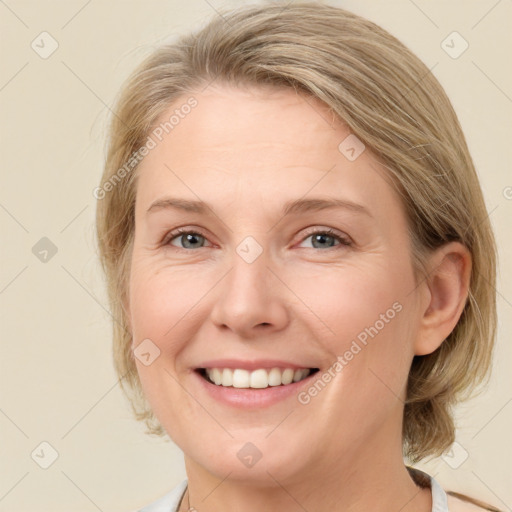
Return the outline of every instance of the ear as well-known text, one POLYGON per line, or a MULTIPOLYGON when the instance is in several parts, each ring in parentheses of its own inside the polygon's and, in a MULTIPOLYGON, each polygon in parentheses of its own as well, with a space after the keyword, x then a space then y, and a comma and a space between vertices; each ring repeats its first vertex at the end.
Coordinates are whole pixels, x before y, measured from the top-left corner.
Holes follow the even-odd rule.
POLYGON ((454 329, 461 315, 467 300, 470 281, 472 261, 470 252, 465 246, 458 242, 451 242, 436 250, 429 256, 427 266, 429 274, 421 284, 421 303, 419 332, 415 344, 415 355, 425 355, 435 351, 454 329))

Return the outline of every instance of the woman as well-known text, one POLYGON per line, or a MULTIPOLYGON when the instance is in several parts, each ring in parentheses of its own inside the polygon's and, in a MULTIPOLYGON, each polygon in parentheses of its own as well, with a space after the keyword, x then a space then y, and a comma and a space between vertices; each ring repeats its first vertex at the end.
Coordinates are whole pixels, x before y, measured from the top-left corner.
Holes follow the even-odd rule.
POLYGON ((495 244, 478 181, 458 120, 441 86, 419 59, 381 27, 343 10, 310 2, 288 6, 264 5, 241 9, 216 18, 201 31, 155 51, 126 83, 115 109, 104 176, 97 192, 97 234, 114 317, 115 364, 138 419, 145 421, 151 434, 168 435, 184 451, 187 480, 143 511, 370 510, 411 512, 483 510, 462 497, 448 496, 434 478, 403 463, 442 453, 455 441, 451 407, 484 379, 489 369, 495 333, 495 244))

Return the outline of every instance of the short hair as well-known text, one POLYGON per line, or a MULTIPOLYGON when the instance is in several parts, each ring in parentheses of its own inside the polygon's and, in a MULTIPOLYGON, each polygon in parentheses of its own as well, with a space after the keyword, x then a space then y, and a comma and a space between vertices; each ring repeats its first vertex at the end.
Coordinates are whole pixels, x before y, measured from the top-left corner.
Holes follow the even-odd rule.
POLYGON ((430 252, 453 240, 461 243, 471 252, 472 266, 467 301, 457 325, 435 352, 414 357, 409 373, 403 419, 403 454, 414 462, 430 455, 441 455, 456 439, 452 405, 468 397, 488 377, 496 331, 496 246, 480 185, 461 127, 449 99, 433 74, 405 45, 373 22, 339 8, 310 1, 286 6, 266 3, 222 12, 201 29, 153 50, 126 81, 117 100, 109 129, 108 148, 97 203, 97 235, 100 258, 107 280, 108 295, 113 316, 113 348, 115 369, 137 419, 146 421, 147 434, 165 434, 143 394, 132 351, 127 311, 130 265, 135 226, 134 217, 138 161, 135 157, 157 121, 173 103, 207 87, 212 81, 237 86, 287 87, 304 95, 318 99, 357 136, 385 168, 391 185, 398 191, 407 215, 413 269, 417 283, 428 277, 425 262, 430 252), (113 184, 112 180, 124 168, 122 179, 113 184))

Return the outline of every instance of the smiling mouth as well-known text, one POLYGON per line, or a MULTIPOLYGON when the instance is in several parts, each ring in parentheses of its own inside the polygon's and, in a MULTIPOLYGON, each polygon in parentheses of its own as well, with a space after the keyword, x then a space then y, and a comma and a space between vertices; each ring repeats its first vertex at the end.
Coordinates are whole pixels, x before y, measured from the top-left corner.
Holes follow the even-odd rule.
POLYGON ((320 370, 317 368, 307 368, 297 369, 287 368, 257 369, 253 371, 249 371, 244 369, 218 368, 197 368, 195 371, 203 378, 210 383, 219 386, 237 388, 265 389, 271 387, 285 386, 291 384, 301 381, 320 370))

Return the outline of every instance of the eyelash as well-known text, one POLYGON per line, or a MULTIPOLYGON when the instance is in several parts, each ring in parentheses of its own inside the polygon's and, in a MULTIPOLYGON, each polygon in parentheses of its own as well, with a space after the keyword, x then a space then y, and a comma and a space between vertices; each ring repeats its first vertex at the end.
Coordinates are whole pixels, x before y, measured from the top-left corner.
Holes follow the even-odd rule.
MULTIPOLYGON (((346 247, 351 247, 353 244, 351 240, 347 237, 343 237, 330 228, 326 229, 318 229, 314 228, 307 232, 301 242, 313 235, 318 234, 328 235, 339 241, 339 244, 328 248, 322 250, 325 251, 331 250, 341 246, 346 247)), ((162 243, 163 246, 171 246, 170 242, 181 235, 190 234, 199 235, 205 239, 207 239, 207 237, 197 230, 192 230, 185 228, 179 228, 167 235, 162 243)), ((172 247, 179 251, 185 251, 189 252, 195 249, 189 249, 173 246, 172 247)))

